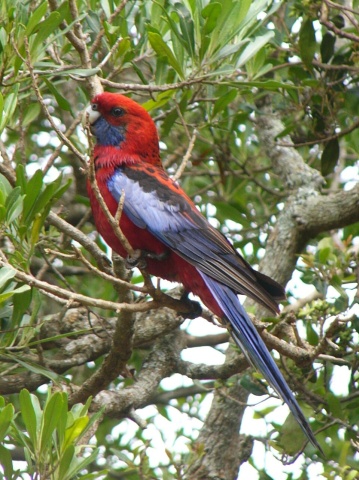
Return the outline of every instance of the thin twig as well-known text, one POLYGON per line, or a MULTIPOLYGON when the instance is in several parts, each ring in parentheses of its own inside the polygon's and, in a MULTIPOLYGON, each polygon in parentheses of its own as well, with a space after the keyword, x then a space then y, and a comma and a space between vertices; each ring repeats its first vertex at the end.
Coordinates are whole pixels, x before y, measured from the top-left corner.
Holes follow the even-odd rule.
POLYGON ((127 311, 146 311, 159 306, 158 302, 152 301, 145 303, 130 304, 126 303, 119 303, 98 299, 97 299, 69 291, 44 281, 39 280, 35 277, 14 268, 4 257, 0 252, 1 259, 0 262, 0 267, 7 267, 14 270, 16 279, 40 290, 54 295, 54 298, 58 298, 77 302, 83 305, 101 308, 111 310, 118 312, 122 310, 127 311))
MULTIPOLYGON (((89 53, 86 42, 86 37, 83 32, 81 23, 78 21, 79 15, 76 2, 75 0, 69 0, 69 7, 71 16, 75 23, 73 29, 68 29, 65 21, 61 22, 60 28, 65 31, 65 35, 69 41, 77 51, 80 57, 82 67, 86 69, 92 69, 92 57, 89 53)), ((103 91, 98 75, 93 75, 85 78, 85 80, 91 97, 103 91)), ((58 11, 58 5, 56 0, 48 0, 51 11, 58 11)))
MULTIPOLYGON (((98 49, 100 45, 102 39, 105 33, 105 29, 102 27, 94 40, 94 41, 89 51, 90 58, 92 58, 94 54, 98 49)), ((129 0, 122 0, 122 2, 118 5, 114 11, 106 21, 108 24, 112 24, 113 20, 118 16, 126 5, 128 1, 129 0)))
POLYGON ((100 270, 93 265, 86 258, 83 254, 78 248, 73 245, 72 247, 76 253, 77 258, 79 258, 86 266, 90 270, 94 272, 99 276, 104 279, 112 283, 117 285, 126 287, 131 290, 143 293, 148 293, 148 289, 145 287, 140 287, 133 284, 124 280, 110 275, 100 270))
POLYGON ((356 35, 349 32, 344 31, 336 26, 332 21, 328 20, 328 16, 329 10, 332 5, 329 4, 332 2, 323 2, 322 6, 321 7, 320 16, 319 20, 322 25, 326 26, 329 30, 333 32, 340 37, 348 39, 356 43, 359 43, 359 36, 356 35))
POLYGON ((198 77, 196 78, 171 84, 157 85, 149 85, 137 84, 121 83, 110 81, 111 80, 101 78, 100 80, 103 85, 119 90, 128 91, 133 91, 156 92, 160 92, 188 87, 194 84, 204 82, 203 77, 198 77))
POLYGON ((295 148, 303 146, 307 146, 314 145, 320 143, 328 142, 331 140, 340 138, 350 133, 359 127, 359 118, 358 120, 354 122, 351 126, 337 133, 327 137, 305 142, 293 144, 294 143, 276 143, 277 146, 284 147, 295 148))
MULTIPOLYGON (((64 144, 63 140, 61 138, 60 140, 60 144, 59 144, 51 155, 43 169, 43 170, 44 176, 52 166, 54 162, 59 155, 64 144)), ((80 112, 77 117, 74 120, 70 126, 66 131, 64 135, 68 138, 69 138, 75 130, 77 126, 81 123, 83 112, 80 112)), ((81 156, 83 157, 79 159, 86 164, 87 164, 86 160, 84 156, 81 156)))
POLYGON ((197 135, 197 131, 195 129, 191 138, 190 142, 185 155, 179 167, 176 172, 172 178, 176 182, 181 176, 184 171, 189 160, 191 156, 193 150, 197 135))
POLYGON ((17 53, 27 65, 30 75, 35 93, 38 100, 46 117, 50 123, 53 129, 64 144, 84 163, 86 162, 85 156, 81 154, 73 144, 66 136, 57 126, 54 121, 48 109, 40 92, 39 87, 37 81, 37 76, 34 72, 30 54, 29 45, 27 37, 25 37, 24 42, 26 54, 26 58, 21 57, 20 53, 15 45, 13 45, 17 52, 17 53))

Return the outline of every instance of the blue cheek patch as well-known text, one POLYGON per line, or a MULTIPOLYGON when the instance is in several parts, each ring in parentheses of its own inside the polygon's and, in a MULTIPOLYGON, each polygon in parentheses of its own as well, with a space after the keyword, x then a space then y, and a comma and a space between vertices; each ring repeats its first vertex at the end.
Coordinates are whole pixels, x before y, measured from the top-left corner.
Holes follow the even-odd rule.
POLYGON ((120 147, 120 145, 125 139, 125 130, 123 126, 114 126, 108 123, 105 118, 101 117, 95 122, 91 126, 91 132, 95 135, 97 140, 97 144, 105 146, 115 146, 120 147))

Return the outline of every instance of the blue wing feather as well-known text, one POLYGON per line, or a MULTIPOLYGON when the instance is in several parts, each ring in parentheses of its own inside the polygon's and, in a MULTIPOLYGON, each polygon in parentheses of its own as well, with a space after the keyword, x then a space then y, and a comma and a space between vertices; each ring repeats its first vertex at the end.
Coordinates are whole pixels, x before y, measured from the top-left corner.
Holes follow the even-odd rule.
POLYGON ((160 200, 155 190, 149 191, 145 191, 138 182, 131 179, 119 168, 112 177, 107 181, 107 186, 118 203, 123 192, 125 196, 124 209, 126 214, 137 227, 149 229, 152 233, 156 233, 158 236, 168 231, 180 231, 183 227, 182 223, 183 219, 175 215, 180 211, 179 205, 171 205, 162 200, 160 200))

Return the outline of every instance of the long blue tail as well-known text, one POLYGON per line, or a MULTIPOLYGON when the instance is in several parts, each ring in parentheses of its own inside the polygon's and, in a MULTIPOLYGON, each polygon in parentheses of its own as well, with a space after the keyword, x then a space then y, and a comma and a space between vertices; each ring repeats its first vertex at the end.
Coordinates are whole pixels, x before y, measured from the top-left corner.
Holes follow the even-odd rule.
POLYGON ((218 282, 200 271, 200 274, 215 298, 231 325, 231 332, 234 339, 252 365, 264 376, 267 381, 287 405, 310 442, 322 452, 322 450, 315 437, 311 429, 293 394, 269 352, 266 346, 240 302, 236 294, 228 287, 218 282))

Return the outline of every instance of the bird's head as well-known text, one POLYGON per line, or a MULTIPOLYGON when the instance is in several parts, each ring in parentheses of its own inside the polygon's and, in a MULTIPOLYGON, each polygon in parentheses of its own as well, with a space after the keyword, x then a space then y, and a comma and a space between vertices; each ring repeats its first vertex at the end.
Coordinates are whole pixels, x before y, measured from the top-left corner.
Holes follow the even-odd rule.
POLYGON ((158 136, 156 127, 152 119, 146 110, 132 99, 120 94, 106 92, 97 95, 91 100, 91 104, 86 111, 89 120, 91 131, 96 138, 98 147, 113 147, 121 151, 122 154, 135 156, 148 163, 161 165, 159 153, 158 136))

